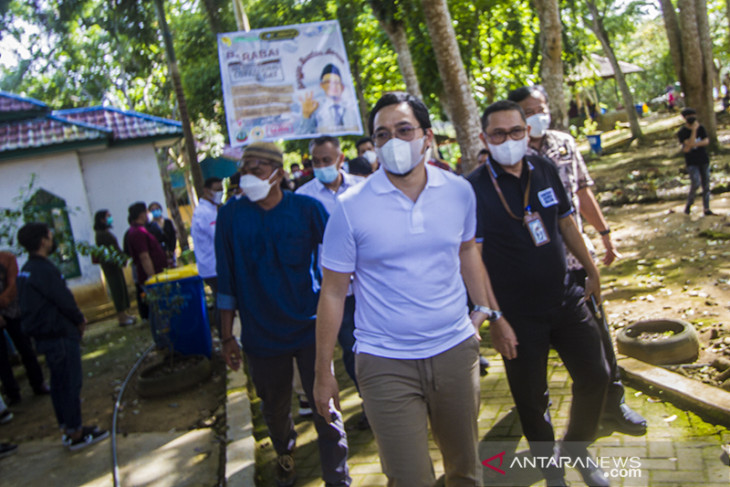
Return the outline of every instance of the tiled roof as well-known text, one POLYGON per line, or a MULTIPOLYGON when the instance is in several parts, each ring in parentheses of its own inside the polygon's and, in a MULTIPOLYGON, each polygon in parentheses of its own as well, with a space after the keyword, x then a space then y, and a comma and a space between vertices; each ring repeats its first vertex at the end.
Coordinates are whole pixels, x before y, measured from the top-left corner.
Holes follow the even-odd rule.
POLYGON ((110 131, 65 120, 52 116, 45 116, 32 119, 18 120, 0 123, 0 153, 29 149, 36 149, 56 145, 91 141, 96 140, 102 142, 107 140, 111 135, 110 131))
POLYGON ((47 105, 39 101, 0 91, 0 159, 4 156, 15 157, 25 150, 53 150, 58 146, 96 141, 112 145, 143 140, 176 138, 182 136, 182 126, 180 122, 147 115, 132 111, 125 111, 109 107, 97 107, 61 110, 50 112, 47 105))
POLYGON ((101 106, 88 108, 53 111, 54 115, 69 120, 105 128, 112 131, 114 141, 125 141, 133 139, 156 137, 168 135, 175 136, 182 136, 182 123, 131 111, 125 111, 114 108, 101 106))
POLYGON ((0 91, 0 113, 7 114, 5 113, 24 112, 35 111, 42 113, 49 111, 48 106, 44 103, 34 99, 21 97, 4 91, 0 91))

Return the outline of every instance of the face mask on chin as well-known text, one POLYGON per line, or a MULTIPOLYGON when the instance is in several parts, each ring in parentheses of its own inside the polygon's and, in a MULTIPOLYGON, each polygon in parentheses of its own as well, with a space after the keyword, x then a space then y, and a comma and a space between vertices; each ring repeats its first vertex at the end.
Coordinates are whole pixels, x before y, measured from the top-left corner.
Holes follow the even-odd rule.
POLYGON ((253 202, 259 201, 267 197, 270 190, 273 185, 270 181, 277 175, 276 171, 267 179, 263 180, 251 174, 248 174, 241 176, 240 183, 240 187, 245 195, 253 202))
POLYGON ((384 166, 385 170, 393 174, 399 175, 403 175, 409 172, 424 159, 430 156, 430 147, 426 152, 422 154, 423 146, 427 137, 423 137, 410 141, 406 141, 394 137, 381 147, 376 149, 377 160, 384 166))
POLYGON ((551 122, 551 118, 550 114, 546 113, 540 113, 529 116, 526 120, 527 124, 531 127, 530 137, 535 138, 539 138, 543 136, 546 132, 549 127, 551 122))
POLYGON ((500 164, 506 166, 514 166, 523 159, 527 150, 527 137, 523 137, 521 140, 514 140, 509 138, 499 145, 495 145, 488 143, 489 151, 490 149, 491 158, 500 164))

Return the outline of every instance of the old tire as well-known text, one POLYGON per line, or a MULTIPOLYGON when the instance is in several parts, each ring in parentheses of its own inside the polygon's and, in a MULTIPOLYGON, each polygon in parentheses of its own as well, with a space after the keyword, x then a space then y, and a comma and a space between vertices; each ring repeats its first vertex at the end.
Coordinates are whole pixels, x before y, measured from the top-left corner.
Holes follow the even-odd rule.
POLYGON ((685 321, 673 319, 661 319, 659 320, 649 320, 637 322, 620 330, 617 335, 616 340, 618 352, 655 365, 663 365, 689 363, 694 362, 699 354, 699 342, 697 334, 693 326, 685 321), (639 338, 642 333, 664 333, 672 331, 671 335, 654 340, 643 340, 639 338))
POLYGON ((194 386, 210 376, 211 372, 211 363, 209 359, 203 355, 185 356, 185 366, 172 371, 163 375, 159 372, 168 365, 166 362, 156 364, 141 370, 137 380, 137 391, 140 397, 149 398, 163 396, 185 390, 194 386))

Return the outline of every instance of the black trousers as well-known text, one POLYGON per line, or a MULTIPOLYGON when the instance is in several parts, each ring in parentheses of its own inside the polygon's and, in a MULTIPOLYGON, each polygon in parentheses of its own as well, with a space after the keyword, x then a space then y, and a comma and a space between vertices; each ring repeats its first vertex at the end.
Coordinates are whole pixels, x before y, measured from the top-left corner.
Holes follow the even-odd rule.
POLYGON ((518 341, 517 358, 504 361, 507 377, 521 422, 523 431, 534 456, 552 457, 555 437, 549 411, 549 395, 547 377, 547 362, 551 345, 558 353, 573 380, 572 390, 573 394, 568 427, 563 440, 588 444, 595 439, 609 381, 609 375, 596 321, 577 293, 572 293, 561 306, 540 315, 531 315, 505 311, 505 315, 515 331, 518 341))
MULTIPOLYGON (((5 318, 7 324, 5 328, 21 358, 23 364, 30 384, 34 391, 40 390, 43 385, 43 377, 42 370, 37 359, 36 353, 28 336, 22 331, 20 318, 12 319, 5 318)), ((5 393, 9 400, 20 398, 20 388, 13 374, 12 368, 9 361, 7 341, 4 333, 0 330, 0 377, 5 393)))
MULTIPOLYGON (((625 395, 624 386, 621 381, 621 376, 616 357, 610 331, 607 320, 596 320, 601 341, 609 370, 610 381, 605 401, 604 410, 609 411, 616 411, 619 407, 625 401, 624 396, 625 395)), ((581 290, 581 294, 584 293, 586 274, 584 269, 579 269, 568 272, 569 282, 581 290)), ((595 314, 596 311, 590 301, 586 303, 590 311, 595 314)))

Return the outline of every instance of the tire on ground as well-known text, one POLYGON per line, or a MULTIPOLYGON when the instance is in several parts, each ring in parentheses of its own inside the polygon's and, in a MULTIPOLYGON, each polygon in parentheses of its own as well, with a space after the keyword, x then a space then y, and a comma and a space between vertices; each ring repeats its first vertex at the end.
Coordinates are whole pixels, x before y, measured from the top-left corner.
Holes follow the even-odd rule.
POLYGON ((194 386, 210 376, 211 372, 211 362, 207 357, 200 355, 198 360, 189 362, 189 366, 176 370, 173 372, 159 377, 156 372, 167 364, 163 362, 144 369, 140 373, 137 379, 137 391, 140 397, 148 398, 161 396, 185 390, 194 386))
POLYGON ((699 342, 697 334, 693 326, 685 321, 675 319, 643 320, 619 330, 616 337, 616 342, 619 353, 656 365, 663 365, 689 363, 694 362, 699 354, 699 342), (640 335, 645 332, 652 333, 663 333, 671 331, 672 335, 653 340, 640 340, 640 335))

